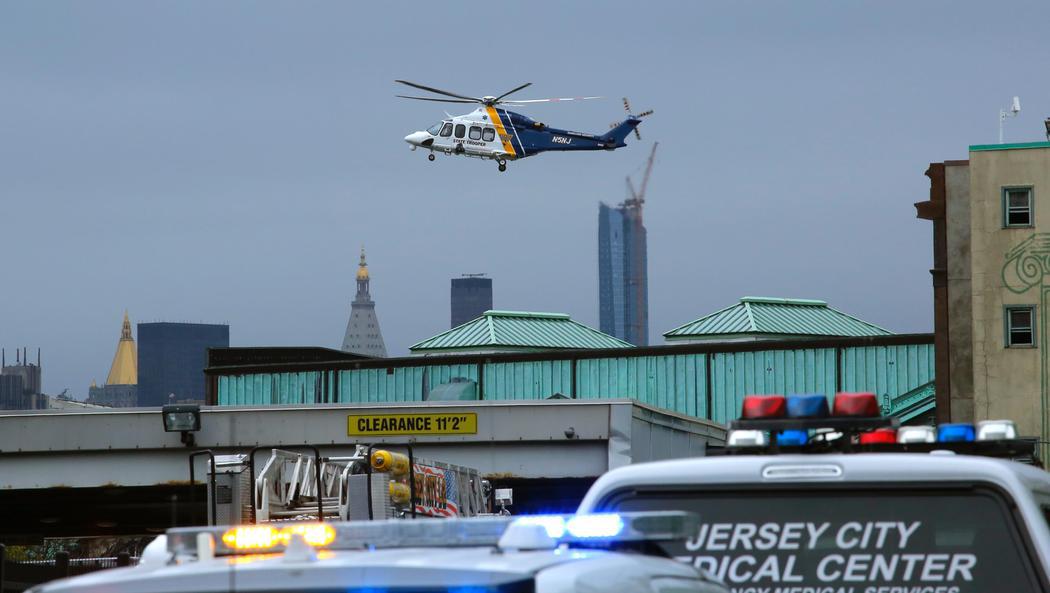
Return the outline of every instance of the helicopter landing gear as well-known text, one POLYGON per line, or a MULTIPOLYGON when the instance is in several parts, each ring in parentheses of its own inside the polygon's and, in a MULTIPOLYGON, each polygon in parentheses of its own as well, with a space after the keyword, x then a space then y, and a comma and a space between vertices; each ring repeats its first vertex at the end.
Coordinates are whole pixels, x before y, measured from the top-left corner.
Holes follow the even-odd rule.
POLYGON ((434 161, 436 157, 435 156, 433 153, 427 155, 427 157, 429 161, 434 161))
POLYGON ((506 161, 502 159, 501 159, 497 161, 498 163, 498 169, 501 173, 502 172, 506 171, 506 161))

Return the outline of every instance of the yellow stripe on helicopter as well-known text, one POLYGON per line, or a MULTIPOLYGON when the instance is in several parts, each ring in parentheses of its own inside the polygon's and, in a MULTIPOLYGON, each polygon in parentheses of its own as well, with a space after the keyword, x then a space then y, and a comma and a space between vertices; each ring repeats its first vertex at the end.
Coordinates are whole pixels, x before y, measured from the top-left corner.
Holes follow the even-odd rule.
POLYGON ((510 137, 499 116, 495 108, 491 106, 486 107, 490 119, 496 128, 496 131, 502 142, 504 150, 511 158, 516 158, 516 152, 511 142, 510 137))

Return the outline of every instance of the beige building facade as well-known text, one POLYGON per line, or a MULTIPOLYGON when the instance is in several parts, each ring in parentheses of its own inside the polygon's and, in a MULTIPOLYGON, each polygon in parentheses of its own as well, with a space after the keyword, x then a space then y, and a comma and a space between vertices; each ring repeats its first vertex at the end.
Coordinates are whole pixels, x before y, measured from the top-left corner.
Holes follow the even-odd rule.
POLYGON ((970 146, 969 160, 932 163, 926 173, 931 179, 930 200, 916 204, 918 216, 934 222, 934 298, 938 421, 968 422, 1001 418, 1016 420, 1021 434, 1050 440, 1048 385, 1050 362, 1047 337, 1050 288, 1050 142, 970 146))

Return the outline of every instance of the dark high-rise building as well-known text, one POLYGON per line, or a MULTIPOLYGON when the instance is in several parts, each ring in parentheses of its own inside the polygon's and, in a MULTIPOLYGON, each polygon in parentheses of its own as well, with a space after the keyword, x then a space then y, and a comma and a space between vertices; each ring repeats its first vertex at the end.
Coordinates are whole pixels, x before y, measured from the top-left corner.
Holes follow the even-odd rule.
POLYGON ((31 409, 35 407, 32 398, 26 395, 23 379, 22 375, 12 374, 0 374, 0 410, 14 410, 31 409))
POLYGON ((599 314, 601 331, 638 346, 648 345, 647 251, 646 230, 642 223, 641 204, 636 200, 630 200, 616 207, 600 204, 598 249, 599 271, 599 314))
POLYGON ((173 401, 204 401, 205 379, 203 371, 207 364, 207 348, 229 348, 229 325, 202 324, 157 322, 159 323, 137 323, 138 353, 138 406, 161 406, 173 401))
POLYGON ((493 298, 492 279, 483 277, 479 274, 467 274, 460 278, 451 279, 451 327, 457 327, 479 317, 485 312, 493 308, 493 298))
POLYGON ((47 407, 47 398, 41 394, 42 376, 40 362, 40 350, 37 351, 37 364, 28 363, 28 350, 23 348, 15 351, 15 364, 7 365, 6 350, 0 356, 0 403, 0 409, 16 410, 31 409, 41 409, 47 407))

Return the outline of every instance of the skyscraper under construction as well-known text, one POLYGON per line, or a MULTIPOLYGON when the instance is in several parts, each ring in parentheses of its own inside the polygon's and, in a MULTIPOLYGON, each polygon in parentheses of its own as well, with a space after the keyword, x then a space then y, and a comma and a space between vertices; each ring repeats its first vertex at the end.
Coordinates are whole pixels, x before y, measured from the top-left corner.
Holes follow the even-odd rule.
POLYGON ((638 346, 648 345, 648 287, 647 264, 647 234, 642 215, 645 193, 651 171, 656 148, 654 143, 640 188, 636 191, 630 179, 626 179, 629 195, 625 201, 614 207, 601 203, 599 209, 599 236, 598 240, 599 262, 599 315, 601 331, 638 346))

